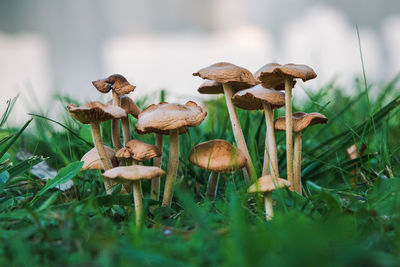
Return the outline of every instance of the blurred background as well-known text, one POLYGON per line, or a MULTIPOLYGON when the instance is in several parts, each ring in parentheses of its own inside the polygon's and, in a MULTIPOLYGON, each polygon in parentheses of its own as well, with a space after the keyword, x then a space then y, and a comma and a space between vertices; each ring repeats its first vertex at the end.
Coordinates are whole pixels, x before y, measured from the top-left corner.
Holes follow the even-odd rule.
POLYGON ((57 109, 53 96, 58 93, 76 98, 82 101, 100 99, 98 92, 91 86, 91 81, 115 73, 121 73, 137 86, 133 98, 146 96, 156 99, 161 88, 167 90, 167 100, 183 102, 189 99, 202 100, 196 90, 202 80, 191 75, 195 71, 218 61, 228 61, 247 68, 253 72, 263 65, 273 61, 281 63, 300 63, 312 66, 318 74, 318 78, 306 84, 299 83, 294 97, 304 97, 303 86, 314 91, 333 81, 340 86, 346 87, 346 93, 351 94, 351 86, 355 76, 363 74, 356 29, 357 24, 360 30, 361 43, 368 83, 378 83, 390 79, 400 71, 400 1, 394 0, 206 0, 199 1, 187 0, 140 1, 136 0, 0 0, 0 73, 1 87, 0 102, 2 108, 8 98, 20 94, 15 120, 22 118, 27 111, 34 111, 39 108, 50 115, 57 109))

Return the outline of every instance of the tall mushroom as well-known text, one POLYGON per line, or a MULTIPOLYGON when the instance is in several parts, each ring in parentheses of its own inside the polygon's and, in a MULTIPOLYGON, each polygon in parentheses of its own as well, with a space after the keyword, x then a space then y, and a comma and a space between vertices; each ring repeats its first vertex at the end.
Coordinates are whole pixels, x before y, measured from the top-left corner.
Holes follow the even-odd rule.
MULTIPOLYGON (((128 115, 130 114, 137 119, 138 115, 141 111, 139 107, 136 104, 129 96, 125 95, 124 95, 120 97, 120 107, 124 109, 128 115)), ((127 116, 126 118, 122 118, 121 121, 122 122, 123 138, 124 144, 126 144, 131 138, 130 134, 130 130, 129 117, 127 116)), ((106 103, 110 105, 114 102, 111 100, 106 103)))
POLYGON ((276 190, 276 188, 282 189, 288 186, 290 186, 290 184, 287 180, 280 178, 275 179, 270 175, 265 175, 258 179, 256 183, 252 184, 248 189, 248 193, 263 193, 264 195, 264 199, 266 215, 266 220, 271 220, 274 214, 273 207, 272 192, 276 190))
POLYGON ((285 98, 284 93, 271 89, 264 88, 260 85, 237 92, 232 99, 233 104, 238 107, 247 110, 258 110, 263 109, 265 115, 267 134, 266 132, 263 171, 262 175, 268 174, 268 159, 270 159, 270 168, 271 172, 276 178, 279 177, 278 163, 277 156, 276 145, 273 121, 274 119, 274 115, 273 110, 284 106, 285 102, 285 98))
POLYGON ((217 190, 219 177, 219 173, 232 172, 241 169, 246 166, 246 159, 244 155, 240 150, 224 140, 218 140, 218 139, 201 143, 193 147, 189 155, 189 161, 193 164, 203 169, 212 171, 208 181, 206 195, 210 200, 214 200, 217 190))
POLYGON ((287 177, 291 185, 291 189, 293 189, 293 147, 292 124, 292 90, 294 86, 294 79, 301 78, 305 83, 305 81, 316 78, 317 76, 313 69, 305 65, 289 64, 282 65, 275 63, 270 63, 260 68, 255 74, 255 78, 266 88, 279 88, 284 82, 285 94, 285 105, 286 127, 286 140, 287 162, 287 177))
POLYGON ((188 128, 198 126, 203 121, 207 114, 195 102, 189 101, 184 105, 163 102, 156 105, 152 104, 140 113, 136 125, 136 131, 140 134, 153 132, 170 135, 170 149, 167 178, 166 178, 162 206, 166 207, 170 207, 173 194, 173 188, 177 173, 179 160, 179 134, 187 132, 188 128))
MULTIPOLYGON (((129 93, 133 91, 136 87, 132 85, 127 81, 125 77, 119 74, 114 74, 105 79, 94 81, 92 83, 99 92, 103 93, 107 93, 112 89, 113 106, 121 106, 121 102, 120 97, 129 93)), ((120 123, 119 119, 112 120, 112 136, 114 151, 118 151, 122 146, 120 138, 120 123)))
MULTIPOLYGON (((302 112, 297 112, 292 114, 293 127, 293 131, 295 134, 295 138, 294 151, 295 155, 294 164, 294 189, 298 194, 302 194, 301 183, 301 161, 302 139, 302 132, 310 126, 317 124, 326 124, 328 120, 325 116, 319 113, 309 113, 309 114, 302 112)), ((286 131, 286 126, 285 117, 280 117, 275 122, 275 129, 279 131, 286 131)))
POLYGON ((247 170, 248 174, 245 173, 245 177, 248 183, 250 181, 249 174, 252 179, 256 180, 257 175, 246 144, 235 107, 232 103, 232 97, 234 93, 240 90, 252 87, 256 85, 256 82, 251 72, 248 70, 230 63, 220 62, 199 70, 192 75, 198 76, 204 79, 210 80, 213 82, 207 82, 200 86, 198 91, 203 94, 218 94, 223 93, 225 96, 227 106, 235 139, 238 147, 244 154, 246 158, 247 170))
MULTIPOLYGON (((94 143, 102 162, 104 170, 112 169, 112 164, 110 160, 107 155, 101 136, 100 124, 101 122, 113 119, 119 119, 127 116, 126 112, 122 108, 115 106, 111 106, 103 104, 99 102, 90 102, 78 107, 74 104, 67 105, 67 108, 71 116, 82 123, 91 125, 92 135, 94 143)), ((112 185, 109 180, 104 180, 107 194, 111 194, 112 190, 112 185)))
POLYGON ((163 170, 157 167, 152 167, 144 166, 135 165, 131 166, 127 166, 117 167, 106 171, 102 176, 112 179, 118 178, 126 180, 132 183, 136 217, 136 226, 140 227, 142 225, 143 213, 143 199, 141 187, 141 180, 147 180, 164 175, 165 173, 163 170))

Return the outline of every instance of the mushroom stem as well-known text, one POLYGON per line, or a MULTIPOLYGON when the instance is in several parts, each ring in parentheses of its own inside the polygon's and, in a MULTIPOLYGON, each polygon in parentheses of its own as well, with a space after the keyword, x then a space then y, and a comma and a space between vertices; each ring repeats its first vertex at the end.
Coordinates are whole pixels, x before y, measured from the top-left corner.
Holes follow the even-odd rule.
MULTIPOLYGON (((113 168, 112 165, 111 161, 107 156, 103 142, 101 137, 100 124, 99 122, 92 122, 91 125, 92 136, 95 146, 97 150, 103 166, 104 170, 108 170, 112 168, 113 168)), ((104 179, 104 183, 107 194, 111 194, 112 192, 112 185, 111 181, 107 178, 102 178, 104 179)))
POLYGON ((214 200, 215 198, 218 186, 219 177, 219 173, 217 172, 211 172, 207 185, 206 197, 211 200, 214 200))
POLYGON ((133 190, 133 194, 135 209, 136 225, 137 227, 141 227, 142 226, 143 212, 143 203, 141 185, 141 181, 139 180, 137 181, 133 181, 132 186, 133 190))
POLYGON ((170 131, 170 149, 168 167, 168 172, 166 178, 163 198, 162 205, 164 207, 170 207, 171 205, 172 198, 173 194, 173 189, 177 174, 178 167, 179 161, 179 128, 170 131))
POLYGON ((268 145, 268 135, 266 134, 265 138, 265 142, 264 159, 262 173, 263 176, 269 174, 269 169, 270 161, 268 145))
MULTIPOLYGON (((156 133, 156 144, 157 148, 161 151, 161 156, 159 157, 155 157, 153 161, 153 166, 161 168, 162 157, 163 141, 163 135, 158 133, 156 133)), ((159 176, 158 178, 156 178, 152 179, 151 186, 151 190, 150 195, 151 199, 153 199, 157 201, 159 200, 160 180, 159 176)))
MULTIPOLYGON (((120 119, 113 119, 112 122, 112 140, 114 151, 117 152, 120 148, 121 150, 122 146, 120 138, 120 119)), ((115 106, 120 106, 120 98, 118 94, 113 91, 112 90, 113 104, 115 106)))
POLYGON ((246 165, 247 170, 248 174, 244 173, 245 178, 247 183, 249 183, 251 178, 254 182, 257 180, 257 175, 249 153, 244 137, 240 124, 236 110, 232 102, 233 90, 232 86, 223 82, 223 88, 227 106, 235 139, 238 147, 243 153, 247 160, 246 165))
POLYGON ((293 168, 293 147, 292 124, 292 96, 293 78, 289 76, 285 76, 285 111, 286 133, 286 138, 287 172, 287 178, 290 183, 290 189, 293 190, 294 183, 293 168))
POLYGON ((122 124, 123 138, 124 143, 125 145, 131 140, 130 129, 129 119, 128 116, 126 118, 122 118, 121 120, 122 124))
POLYGON ((265 210, 266 218, 267 221, 272 220, 273 214, 274 216, 273 205, 272 192, 265 192, 264 195, 265 210))
POLYGON ((297 193, 301 195, 302 194, 301 183, 301 160, 302 140, 302 132, 297 132, 299 133, 295 133, 294 150, 294 189, 297 193))
MULTIPOLYGON (((274 114, 273 109, 272 109, 270 104, 264 103, 263 102, 264 111, 265 115, 267 132, 266 137, 266 142, 268 142, 268 148, 266 145, 266 150, 268 149, 270 161, 270 165, 271 173, 276 181, 279 176, 278 164, 277 155, 276 144, 274 130, 274 124, 273 120, 274 114)), ((265 175, 264 172, 263 175, 265 175)))

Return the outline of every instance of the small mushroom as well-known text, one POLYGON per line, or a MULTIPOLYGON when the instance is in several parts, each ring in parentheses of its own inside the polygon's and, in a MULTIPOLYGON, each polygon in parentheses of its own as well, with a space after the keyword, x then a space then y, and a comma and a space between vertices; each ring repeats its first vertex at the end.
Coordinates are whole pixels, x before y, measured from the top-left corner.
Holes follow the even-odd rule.
POLYGON ((247 173, 245 173, 245 177, 248 183, 250 181, 249 174, 252 179, 256 179, 257 175, 249 153, 236 111, 231 99, 233 95, 236 91, 251 87, 256 85, 256 82, 251 72, 246 69, 230 63, 220 62, 199 70, 198 72, 193 73, 194 76, 198 76, 204 79, 210 80, 214 82, 207 82, 200 86, 198 90, 201 93, 209 94, 224 93, 234 135, 238 147, 245 155, 247 162, 247 173))
POLYGON ((218 139, 201 143, 193 147, 189 155, 189 161, 193 164, 201 168, 212 172, 208 181, 206 195, 208 199, 214 200, 217 190, 219 177, 219 173, 224 172, 232 172, 241 169, 246 166, 246 159, 244 155, 240 150, 224 140, 218 140, 218 139))
POLYGON ((270 166, 271 172, 275 177, 279 177, 279 173, 275 138, 273 121, 274 119, 274 115, 273 110, 284 106, 285 102, 285 98, 284 93, 271 89, 264 88, 260 85, 237 92, 232 99, 233 104, 238 107, 247 110, 255 110, 264 109, 267 133, 266 132, 265 148, 263 170, 262 175, 268 174, 268 159, 270 159, 270 166))
MULTIPOLYGON (((295 155, 294 164, 294 184, 293 182, 294 189, 298 194, 302 194, 301 183, 301 161, 302 139, 302 132, 310 126, 317 124, 326 124, 328 120, 325 116, 319 113, 309 113, 309 114, 302 112, 297 112, 292 114, 293 128, 293 132, 295 132, 295 138, 294 151, 295 155)), ((276 119, 274 124, 277 131, 285 131, 287 125, 285 121, 286 120, 285 116, 280 118, 276 119)))
MULTIPOLYGON (((94 147, 85 154, 81 159, 84 163, 81 169, 82 171, 89 170, 104 170, 103 165, 101 161, 101 158, 99 158, 99 154, 96 148, 94 147)), ((111 161, 112 162, 112 166, 118 166, 118 163, 116 159, 114 150, 107 146, 104 146, 107 156, 111 161)))
MULTIPOLYGON (((94 81, 92 83, 99 92, 103 93, 107 93, 112 89, 112 95, 113 99, 112 104, 116 106, 121 106, 121 96, 129 93, 133 91, 136 87, 132 85, 127 81, 125 77, 119 74, 114 74, 105 79, 94 81)), ((114 151, 118 151, 122 146, 120 138, 120 119, 116 119, 112 121, 112 136, 114 151)), ((122 132, 126 134, 127 129, 122 132)), ((127 126, 123 124, 123 128, 127 126)))
POLYGON ((162 102, 156 105, 152 104, 140 113, 136 125, 136 132, 143 134, 153 132, 161 134, 170 134, 170 149, 167 178, 166 178, 162 206, 166 207, 170 207, 173 194, 173 188, 176 178, 179 160, 179 134, 187 132, 188 128, 198 126, 203 121, 207 114, 204 110, 194 102, 188 101, 185 105, 162 102))
POLYGON ((153 167, 134 165, 132 166, 127 166, 117 167, 106 171, 102 176, 112 179, 119 178, 132 183, 134 201, 135 205, 136 221, 136 226, 140 227, 142 225, 143 211, 143 199, 141 187, 141 180, 147 180, 162 176, 166 173, 163 170, 157 167, 153 167))
POLYGON ((290 183, 293 185, 293 148, 292 125, 292 90, 294 86, 294 79, 301 78, 305 83, 305 81, 316 78, 317 76, 313 69, 305 65, 290 64, 282 65, 275 63, 270 63, 260 68, 255 74, 256 80, 261 83, 264 88, 279 88, 283 82, 285 86, 285 105, 286 127, 286 140, 287 162, 287 177, 290 183))
MULTIPOLYGON (((110 160, 107 155, 101 136, 100 125, 101 122, 113 119, 126 117, 127 115, 125 111, 121 108, 115 106, 111 106, 103 104, 99 102, 90 102, 78 107, 74 104, 67 105, 67 108, 73 118, 85 124, 90 124, 91 126, 93 140, 99 156, 103 165, 104 170, 112 169, 112 164, 110 160)), ((107 193, 111 195, 112 189, 112 184, 107 180, 104 181, 107 193)))
POLYGON ((155 157, 159 157, 161 154, 160 150, 156 147, 156 146, 145 143, 139 140, 130 140, 125 146, 125 147, 120 149, 116 154, 117 159, 118 158, 130 158, 136 161, 140 161, 140 162, 148 160, 155 157))
POLYGON ((276 188, 282 189, 283 188, 290 186, 290 184, 287 180, 280 178, 275 179, 270 175, 265 175, 258 179, 256 183, 252 184, 248 189, 248 193, 263 193, 264 195, 264 199, 266 214, 266 220, 271 220, 274 214, 273 207, 272 192, 276 190, 276 188))

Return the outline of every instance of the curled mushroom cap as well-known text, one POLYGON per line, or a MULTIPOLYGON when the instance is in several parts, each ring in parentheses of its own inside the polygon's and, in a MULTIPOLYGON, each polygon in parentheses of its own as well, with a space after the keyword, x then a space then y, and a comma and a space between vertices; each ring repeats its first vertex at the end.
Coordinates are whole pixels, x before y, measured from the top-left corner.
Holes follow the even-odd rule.
POLYGON ((118 158, 132 158, 138 161, 144 161, 148 160, 152 158, 161 156, 161 152, 159 148, 153 145, 148 144, 143 142, 139 140, 130 140, 125 146, 125 147, 120 149, 116 154, 117 159, 118 158))
POLYGON ((179 129, 180 134, 187 132, 187 127, 194 127, 199 125, 203 121, 207 114, 202 108, 192 101, 188 101, 185 105, 163 102, 151 105, 145 109, 139 114, 137 123, 136 124, 136 131, 140 134, 153 132, 163 134, 169 134, 169 130, 179 129))
MULTIPOLYGON (((121 105, 119 106, 125 110, 127 114, 130 114, 136 118, 138 118, 138 116, 141 111, 139 107, 136 104, 129 96, 125 95, 124 95, 120 97, 121 105)), ((111 100, 107 102, 107 105, 111 105, 113 104, 113 100, 111 100)))
POLYGON ((249 110, 256 110, 263 109, 263 103, 270 104, 273 109, 281 107, 285 105, 285 97, 284 93, 271 89, 267 89, 261 86, 262 85, 258 85, 251 88, 239 91, 232 97, 232 101, 234 105, 242 109, 249 110))
POLYGON ((224 140, 217 139, 201 143, 195 146, 191 151, 189 155, 189 161, 193 164, 203 169, 209 170, 215 172, 231 172, 236 170, 241 169, 246 165, 246 159, 242 152, 237 148, 232 145, 228 142, 224 140))
MULTIPOLYGON (((326 124, 328 120, 325 116, 319 113, 313 112, 315 113, 309 113, 309 114, 302 112, 297 112, 292 114, 293 129, 294 130, 292 131, 297 133, 302 131, 310 126, 317 124, 326 124)), ((281 117, 277 119, 276 119, 274 123, 274 126, 275 130, 280 131, 285 131, 286 129, 285 117, 281 117)))
POLYGON ((96 88, 99 91, 103 93, 108 93, 111 89, 119 95, 121 96, 129 93, 133 91, 136 87, 132 85, 127 81, 125 77, 119 74, 113 74, 107 78, 94 81, 92 83, 96 88))
POLYGON ((158 178, 159 177, 165 175, 165 173, 161 168, 157 167, 142 166, 138 165, 135 165, 131 166, 123 166, 114 168, 106 171, 103 175, 105 177, 113 179, 118 178, 133 181, 137 180, 158 178))
MULTIPOLYGON (((220 83, 227 83, 231 85, 236 90, 248 88, 257 84, 251 72, 248 70, 230 63, 220 62, 199 70, 198 72, 193 73, 194 76, 198 76, 202 78, 214 81, 220 83)), ((216 91, 216 84, 210 84, 213 86, 210 88, 211 94, 216 91)), ((221 87, 218 89, 218 93, 224 91, 220 91, 221 87)), ((207 92, 208 89, 204 89, 203 92, 207 92)))
POLYGON ((256 80, 262 84, 266 88, 274 88, 280 90, 284 90, 283 82, 285 76, 290 76, 294 79, 299 78, 305 81, 316 78, 317 76, 313 69, 309 66, 296 64, 289 64, 281 65, 277 63, 270 63, 262 67, 256 72, 254 76, 256 80))
POLYGON ((116 106, 106 105, 102 103, 98 102, 90 102, 78 107, 74 104, 67 105, 67 108, 73 118, 85 124, 89 124, 93 122, 100 122, 109 120, 114 119, 123 118, 127 116, 125 110, 121 108, 116 106))
MULTIPOLYGON (((98 154, 97 148, 93 148, 87 152, 81 159, 84 163, 81 170, 83 171, 86 170, 102 170, 104 169, 100 158, 98 154)), ((117 163, 114 150, 107 146, 105 146, 104 145, 107 156, 112 162, 113 166, 117 166, 117 163)))
POLYGON ((252 193, 261 192, 261 193, 270 192, 274 191, 277 188, 281 189, 282 188, 289 187, 290 185, 289 181, 285 179, 279 178, 275 179, 270 175, 265 175, 258 179, 256 183, 252 184, 248 189, 248 193, 252 193))

